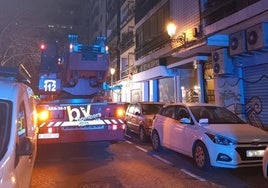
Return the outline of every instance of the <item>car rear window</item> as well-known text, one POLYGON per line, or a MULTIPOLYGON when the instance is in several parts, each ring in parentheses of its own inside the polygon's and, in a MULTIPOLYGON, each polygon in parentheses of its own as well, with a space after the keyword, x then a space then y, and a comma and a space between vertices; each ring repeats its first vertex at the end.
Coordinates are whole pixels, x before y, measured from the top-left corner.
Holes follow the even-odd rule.
POLYGON ((1 160, 2 158, 6 152, 10 136, 11 121, 12 107, 12 102, 4 100, 0 100, 0 115, 1 113, 0 122, 0 156, 1 160))
POLYGON ((145 115, 154 115, 158 113, 161 109, 163 105, 161 104, 143 104, 142 107, 142 113, 145 115))

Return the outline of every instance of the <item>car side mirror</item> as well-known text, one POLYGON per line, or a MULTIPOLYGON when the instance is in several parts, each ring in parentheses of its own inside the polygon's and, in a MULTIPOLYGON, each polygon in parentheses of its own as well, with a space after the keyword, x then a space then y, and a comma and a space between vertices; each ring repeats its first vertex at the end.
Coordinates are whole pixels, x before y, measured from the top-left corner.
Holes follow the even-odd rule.
POLYGON ((140 116, 140 113, 139 112, 135 112, 135 116, 136 115, 140 116))
POLYGON ((188 118, 181 118, 180 121, 180 123, 186 124, 190 124, 191 122, 192 121, 188 118))
POLYGON ((16 153, 18 156, 31 155, 33 150, 33 146, 31 141, 30 138, 24 137, 20 139, 20 143, 17 146, 16 153))
POLYGON ((208 125, 209 123, 209 119, 207 118, 203 118, 199 119, 199 124, 202 125, 208 125))

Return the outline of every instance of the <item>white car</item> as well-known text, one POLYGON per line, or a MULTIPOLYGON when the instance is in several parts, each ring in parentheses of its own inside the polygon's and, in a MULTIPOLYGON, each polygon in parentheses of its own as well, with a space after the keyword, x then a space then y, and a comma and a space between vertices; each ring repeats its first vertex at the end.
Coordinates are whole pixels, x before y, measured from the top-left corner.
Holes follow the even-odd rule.
POLYGON ((264 177, 268 179, 268 147, 266 147, 266 149, 264 153, 263 160, 263 166, 262 164, 263 169, 263 173, 264 177))
POLYGON ((0 73, 0 123, 0 188, 26 188, 30 187, 32 172, 35 160, 37 148, 36 121, 35 101, 33 93, 30 87, 29 87, 22 83, 15 80, 12 73, 10 77, 8 74, 14 70, 12 69, 3 69, 1 66, 0 73))
POLYGON ((209 104, 191 103, 193 104, 176 103, 165 105, 158 115, 157 114, 153 122, 153 127, 151 136, 153 149, 159 151, 162 146, 193 158, 197 167, 203 169, 208 168, 211 166, 217 167, 232 168, 256 166, 261 166, 264 151, 268 143, 268 132, 265 131, 251 125, 247 124, 236 115, 224 107, 209 104))

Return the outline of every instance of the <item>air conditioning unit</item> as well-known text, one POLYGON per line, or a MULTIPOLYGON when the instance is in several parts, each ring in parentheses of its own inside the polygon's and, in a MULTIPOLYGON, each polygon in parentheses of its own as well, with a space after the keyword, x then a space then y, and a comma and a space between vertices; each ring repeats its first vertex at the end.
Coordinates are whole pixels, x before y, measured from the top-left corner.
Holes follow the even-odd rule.
POLYGON ((241 31, 231 34, 229 38, 229 52, 230 56, 241 55, 246 52, 246 41, 245 32, 246 31, 242 30, 241 31))
POLYGON ((263 23, 255 25, 256 26, 251 27, 246 30, 247 45, 247 49, 250 51, 255 50, 259 50, 263 49, 268 48, 268 23, 264 22, 263 23))
POLYGON ((232 60, 228 54, 228 50, 227 48, 223 48, 212 52, 212 59, 214 74, 217 75, 222 75, 233 74, 233 65, 232 60))

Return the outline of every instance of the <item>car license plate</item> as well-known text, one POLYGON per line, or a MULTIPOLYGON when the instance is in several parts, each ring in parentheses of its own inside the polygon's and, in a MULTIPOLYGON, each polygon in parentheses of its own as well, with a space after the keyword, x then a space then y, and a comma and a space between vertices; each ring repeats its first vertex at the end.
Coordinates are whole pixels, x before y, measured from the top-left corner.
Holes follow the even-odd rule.
POLYGON ((246 152, 246 156, 249 157, 263 157, 264 153, 264 150, 247 150, 246 152))

